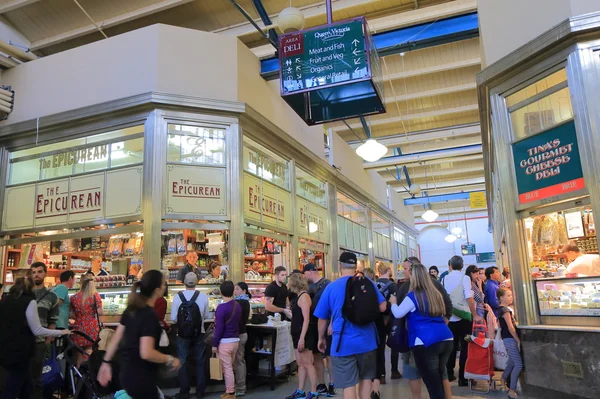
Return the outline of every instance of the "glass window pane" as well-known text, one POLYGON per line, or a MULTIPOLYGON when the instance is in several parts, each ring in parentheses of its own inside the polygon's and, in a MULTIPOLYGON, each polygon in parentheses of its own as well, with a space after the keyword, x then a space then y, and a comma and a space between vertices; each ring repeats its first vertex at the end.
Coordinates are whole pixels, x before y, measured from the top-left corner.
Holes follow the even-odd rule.
POLYGON ((524 88, 513 94, 506 97, 507 108, 513 106, 546 90, 555 86, 563 82, 567 81, 566 70, 562 69, 524 88))
POLYGON ((327 208, 327 199, 326 184, 299 168, 296 171, 296 193, 297 195, 325 208, 327 208))
POLYGON ((254 142, 247 138, 244 138, 243 159, 244 170, 263 179, 287 190, 290 190, 290 177, 289 162, 266 148, 254 142))
POLYGON ((73 174, 74 165, 64 165, 57 167, 51 167, 43 169, 41 175, 41 179, 49 179, 59 177, 68 176, 73 174))
POLYGON ((40 174, 40 163, 39 159, 35 158, 25 161, 17 162, 10 165, 10 174, 8 184, 17 184, 35 181, 39 180, 40 174))
POLYGON ((225 165, 225 130, 212 128, 169 124, 168 129, 167 161, 172 162, 179 162, 191 164, 198 164, 221 165, 225 165))
POLYGON ((117 130, 92 136, 86 138, 86 143, 91 143, 116 139, 123 139, 128 136, 136 134, 140 134, 144 133, 144 125, 139 125, 135 126, 117 130))
POLYGON ((530 136, 550 128, 556 125, 573 118, 573 113, 569 88, 564 88, 552 94, 522 108, 514 111, 510 114, 513 128, 513 132, 515 140, 530 136))
POLYGON ((138 139, 130 140, 123 142, 115 143, 111 144, 110 156, 111 160, 111 167, 115 167, 139 163, 143 163, 144 153, 144 141, 143 137, 138 139))

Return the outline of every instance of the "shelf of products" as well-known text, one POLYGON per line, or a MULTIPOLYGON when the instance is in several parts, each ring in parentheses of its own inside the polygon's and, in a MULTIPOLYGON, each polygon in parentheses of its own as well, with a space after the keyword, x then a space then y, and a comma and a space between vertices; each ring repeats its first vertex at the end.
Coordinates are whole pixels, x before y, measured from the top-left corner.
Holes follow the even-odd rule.
POLYGON ((541 316, 600 316, 600 278, 586 277, 588 278, 556 279, 539 280, 535 282, 536 292, 541 316))
POLYGON ((169 281, 172 282, 176 281, 178 272, 187 262, 186 256, 188 252, 195 251, 198 256, 197 266, 202 269, 205 274, 208 274, 208 267, 211 261, 218 261, 222 264, 226 262, 228 234, 222 231, 186 230, 171 230, 162 232, 162 241, 161 250, 163 267, 169 271, 169 281))
POLYGON ((525 219, 524 224, 527 241, 530 272, 532 279, 537 280, 543 279, 583 277, 588 275, 569 271, 569 266, 573 260, 572 253, 570 261, 567 249, 569 243, 577 246, 582 254, 586 254, 587 259, 594 259, 598 254, 598 244, 593 213, 590 207, 581 207, 537 216, 525 219))
POLYGON ((72 270, 77 276, 90 270, 92 257, 102 257, 102 268, 112 274, 128 275, 130 265, 141 265, 143 252, 143 233, 132 233, 116 235, 98 236, 89 238, 41 241, 36 243, 19 245, 13 248, 7 248, 5 252, 3 281, 9 284, 13 282, 17 274, 26 272, 34 262, 41 261, 47 265, 47 277, 46 282, 49 287, 58 284, 60 274, 67 270, 72 270))
POLYGON ((245 234, 245 252, 244 261, 245 278, 246 282, 271 282, 274 268, 278 266, 287 266, 289 264, 288 251, 288 243, 257 235, 249 234, 245 234))

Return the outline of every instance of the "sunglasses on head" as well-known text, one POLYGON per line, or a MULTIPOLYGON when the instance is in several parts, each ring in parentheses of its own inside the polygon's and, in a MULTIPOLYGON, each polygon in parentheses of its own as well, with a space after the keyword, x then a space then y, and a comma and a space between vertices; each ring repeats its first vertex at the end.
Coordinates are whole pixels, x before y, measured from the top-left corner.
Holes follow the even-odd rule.
POLYGON ((411 266, 414 262, 409 259, 410 258, 405 258, 403 262, 408 262, 411 266))

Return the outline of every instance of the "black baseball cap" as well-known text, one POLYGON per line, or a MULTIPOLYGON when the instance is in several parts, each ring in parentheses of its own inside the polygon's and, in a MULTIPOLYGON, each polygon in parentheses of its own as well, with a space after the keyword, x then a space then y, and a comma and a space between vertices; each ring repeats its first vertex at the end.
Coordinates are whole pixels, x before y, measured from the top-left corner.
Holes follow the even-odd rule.
POLYGON ((312 271, 317 271, 317 270, 316 266, 312 263, 308 263, 304 266, 303 271, 303 272, 312 271))
POLYGON ((357 263, 357 258, 355 254, 351 252, 344 252, 340 255, 339 260, 340 263, 351 264, 356 265, 357 263))
POLYGON ((303 274, 303 271, 298 269, 294 269, 291 274, 303 274))

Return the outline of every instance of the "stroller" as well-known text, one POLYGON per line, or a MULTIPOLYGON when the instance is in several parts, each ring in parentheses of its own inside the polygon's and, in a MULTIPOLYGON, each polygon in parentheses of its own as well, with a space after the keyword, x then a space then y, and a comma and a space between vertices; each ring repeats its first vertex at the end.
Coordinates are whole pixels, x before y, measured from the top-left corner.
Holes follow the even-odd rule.
POLYGON ((473 323, 473 334, 465 338, 469 342, 468 347, 468 355, 465 367, 465 378, 469 380, 469 388, 471 392, 484 393, 489 393, 494 375, 493 340, 486 337, 487 333, 487 328, 484 321, 473 323), (472 380, 476 380, 487 381, 487 390, 483 391, 478 389, 474 391, 472 380))
MULTIPOLYGON (((92 353, 90 354, 83 348, 79 346, 67 335, 67 346, 62 355, 66 360, 66 375, 69 383, 69 387, 75 399, 100 399, 104 397, 114 397, 114 393, 121 389, 118 385, 118 378, 114 378, 109 387, 102 387, 97 380, 97 375, 104 356, 104 351, 99 351, 98 346, 99 340, 94 340, 85 333, 78 331, 72 331, 73 334, 80 336, 91 343, 92 353), (82 354, 87 359, 81 366, 77 366, 77 353, 82 354)), ((118 376, 118 370, 116 362, 113 366, 113 373, 118 376)))

